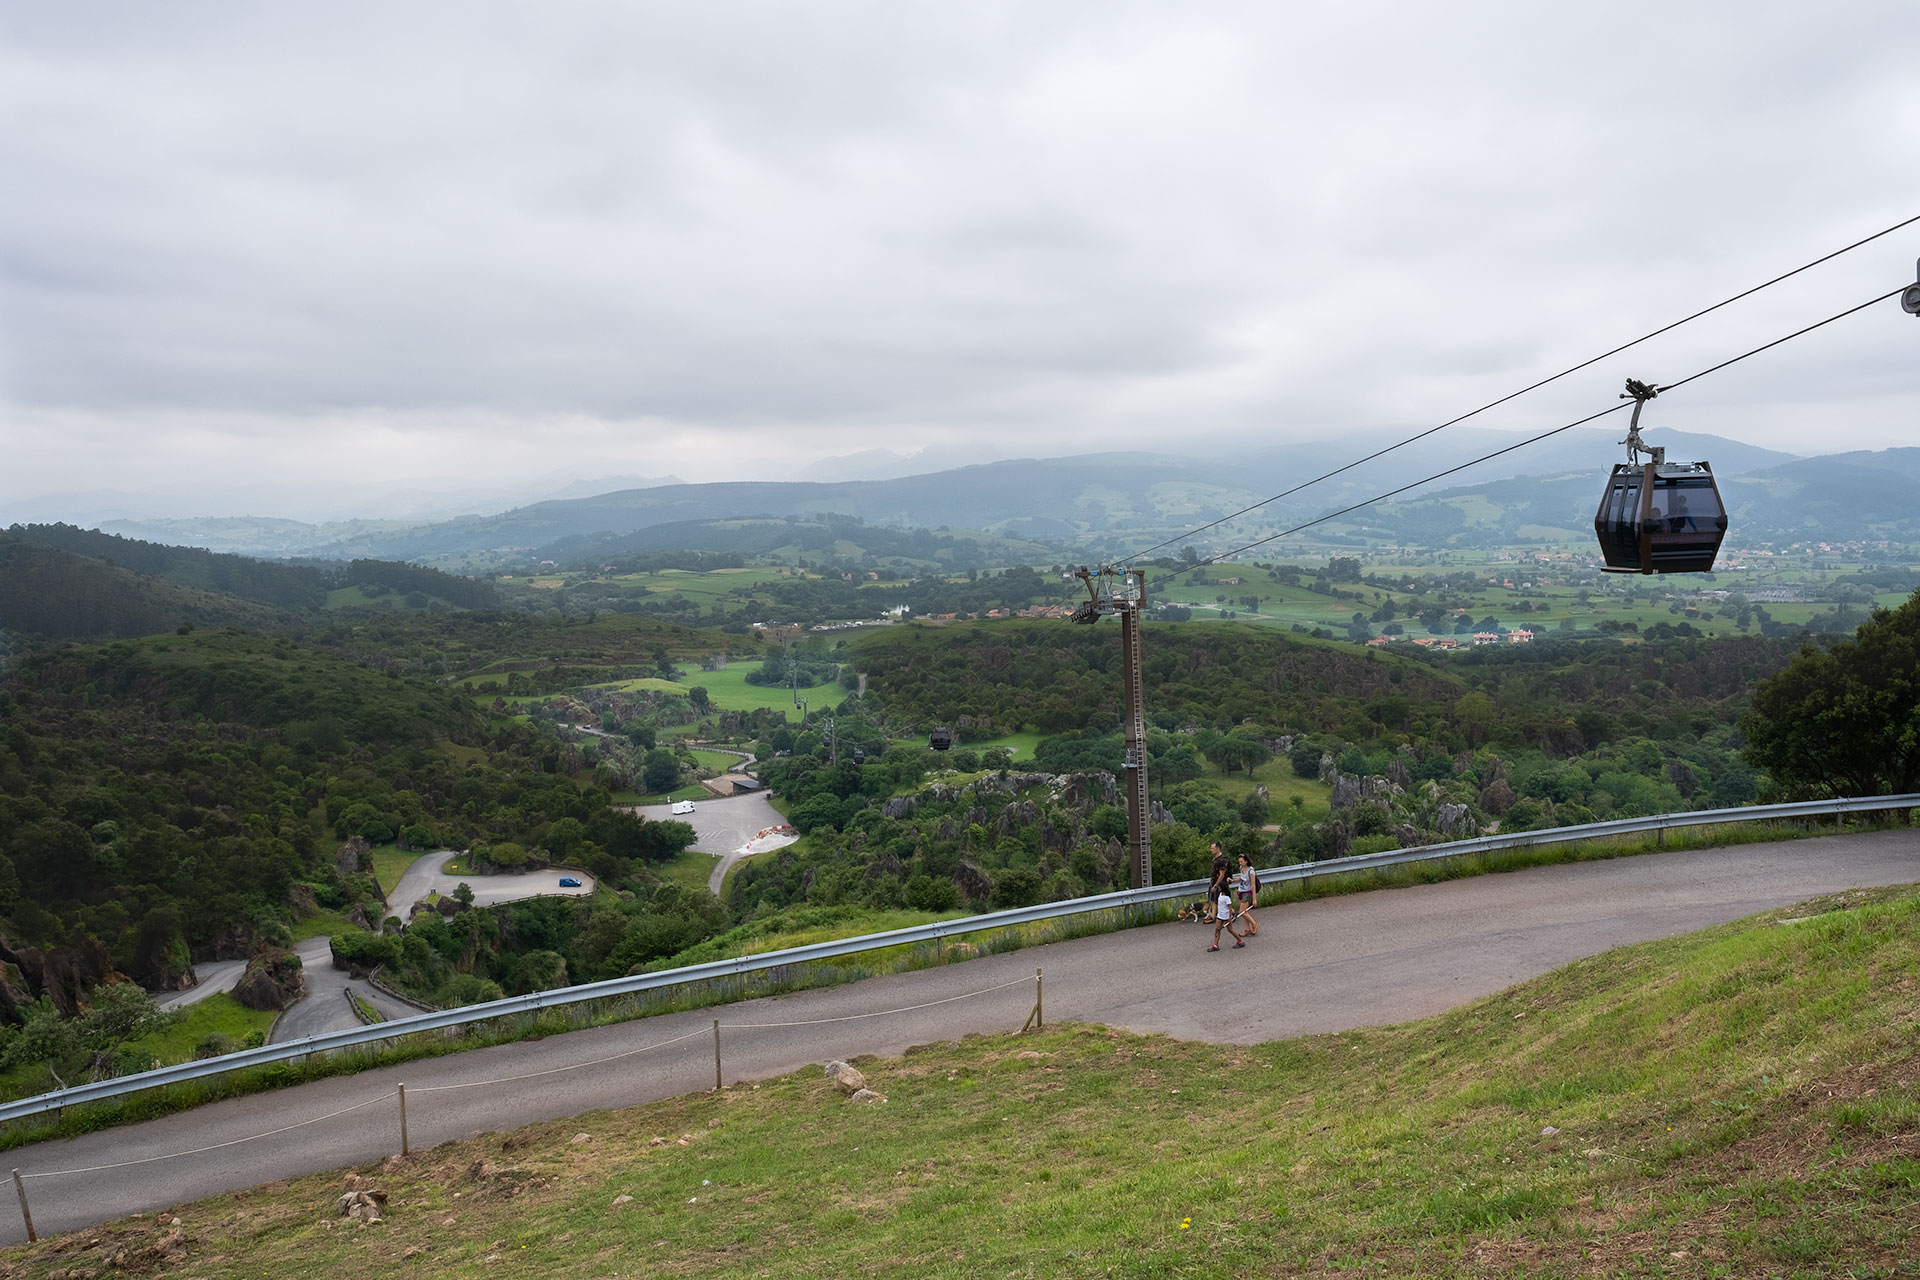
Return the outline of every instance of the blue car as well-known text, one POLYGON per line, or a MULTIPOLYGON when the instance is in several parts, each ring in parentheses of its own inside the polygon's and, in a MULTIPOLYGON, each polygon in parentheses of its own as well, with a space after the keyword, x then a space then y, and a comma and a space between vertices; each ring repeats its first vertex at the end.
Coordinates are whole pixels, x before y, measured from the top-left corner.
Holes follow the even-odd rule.
POLYGON ((565 888, 573 888, 581 886, 581 881, 574 877, 568 876, 564 876, 559 879, 559 886, 565 888))

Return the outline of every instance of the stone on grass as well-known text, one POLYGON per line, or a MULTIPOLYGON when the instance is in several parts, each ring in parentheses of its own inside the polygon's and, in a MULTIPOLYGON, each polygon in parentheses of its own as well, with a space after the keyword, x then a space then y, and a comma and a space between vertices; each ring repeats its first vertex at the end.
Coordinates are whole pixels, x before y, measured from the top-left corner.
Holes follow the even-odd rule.
POLYGON ((340 1196, 337 1201, 336 1216, 347 1216, 363 1226, 382 1222, 381 1210, 388 1198, 387 1193, 377 1190, 352 1190, 340 1196))
POLYGON ((864 1074, 848 1063, 837 1060, 826 1065, 826 1074, 842 1091, 850 1095, 864 1089, 866 1085, 864 1074))

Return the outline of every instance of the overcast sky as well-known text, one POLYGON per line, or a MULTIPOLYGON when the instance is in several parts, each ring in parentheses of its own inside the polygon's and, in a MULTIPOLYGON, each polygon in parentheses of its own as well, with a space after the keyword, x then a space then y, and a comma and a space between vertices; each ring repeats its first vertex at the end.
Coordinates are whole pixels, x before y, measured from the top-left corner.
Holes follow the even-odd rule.
MULTIPOLYGON (((613 474, 720 480, 856 475, 934 469, 959 462, 1122 449, 1196 451, 1429 426, 1920 211, 1920 6, 1915 0, 1367 3, 904 3, 186 3, 0 0, 0 519, 127 514, 379 515, 400 493, 520 492, 613 474)), ((1802 453, 1920 444, 1920 324, 1892 301, 1658 400, 1647 421, 1802 453)), ((1490 415, 1485 425, 1540 429, 1609 405, 1626 375, 1668 382, 1914 279, 1919 223, 1820 270, 1490 415)))

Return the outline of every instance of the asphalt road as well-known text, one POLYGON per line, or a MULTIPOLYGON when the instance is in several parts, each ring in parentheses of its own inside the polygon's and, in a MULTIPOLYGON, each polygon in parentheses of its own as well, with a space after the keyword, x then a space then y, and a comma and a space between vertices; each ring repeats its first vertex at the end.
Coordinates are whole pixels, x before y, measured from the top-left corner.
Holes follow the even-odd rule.
MULTIPOLYGON (((391 997, 366 982, 350 979, 345 972, 333 968, 329 940, 320 936, 297 947, 307 979, 307 994, 287 1010, 275 1025, 270 1042, 281 1043, 361 1025, 344 993, 351 990, 389 1020, 411 1016, 421 1011, 391 997)), ((407 920, 413 905, 434 892, 449 896, 460 883, 469 883, 478 907, 543 895, 580 896, 594 892, 595 878, 581 871, 546 870, 516 874, 448 875, 445 864, 463 855, 454 850, 420 856, 407 870, 390 896, 388 913, 407 920), (581 880, 578 887, 562 887, 557 883, 563 874, 581 880)))
POLYGON ((582 896, 591 894, 597 885, 593 877, 580 870, 550 869, 511 874, 447 874, 446 865, 464 855, 458 851, 446 851, 420 856, 407 869, 389 897, 388 913, 408 921, 414 904, 424 900, 431 892, 450 896, 460 883, 466 883, 473 892, 475 906, 487 906, 543 895, 582 896), (563 887, 557 882, 565 875, 582 881, 577 887, 563 887))
MULTIPOLYGON (((1618 945, 1681 933, 1848 888, 1920 881, 1920 831, 1902 830, 1550 867, 1262 909, 1262 933, 1243 950, 1204 951, 1212 930, 1174 922, 826 989, 661 1017, 443 1057, 214 1104, 152 1121, 19 1149, 9 1159, 24 1175, 37 1226, 48 1234, 300 1174, 372 1161, 399 1150, 395 1084, 407 1083, 410 1137, 416 1147, 706 1088, 713 1084, 712 1018, 721 1015, 724 1077, 729 1083, 781 1074, 836 1057, 899 1054, 912 1045, 1020 1027, 1033 1003, 1033 970, 1045 968, 1046 1016, 1233 1044, 1397 1022, 1433 1014, 1618 945), (258 1141, 221 1146, 358 1105, 358 1110, 258 1141), (574 1067, 521 1086, 507 1079, 574 1067)), ((0 1231, 7 1244, 25 1238, 19 1219, 9 1214, 0 1231)))
POLYGON ((337 1030, 349 1029, 362 1025, 344 994, 350 990, 390 1020, 415 1015, 422 1011, 384 994, 367 982, 351 980, 346 972, 332 967, 330 939, 324 936, 304 941, 295 949, 301 960, 306 981, 306 995, 281 1014, 272 1031, 271 1043, 282 1043, 337 1030))
POLYGON ((198 985, 184 991, 172 991, 155 994, 155 1002, 160 1008, 181 1009, 215 994, 233 990, 244 973, 249 961, 242 959, 199 963, 193 966, 198 985))

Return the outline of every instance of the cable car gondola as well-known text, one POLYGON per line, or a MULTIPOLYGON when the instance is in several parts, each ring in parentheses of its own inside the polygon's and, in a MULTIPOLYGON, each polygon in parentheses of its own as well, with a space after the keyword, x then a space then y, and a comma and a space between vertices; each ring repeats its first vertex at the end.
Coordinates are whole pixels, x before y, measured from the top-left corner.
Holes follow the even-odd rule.
POLYGON ((1593 522, 1608 573, 1710 572, 1729 523, 1708 462, 1666 463, 1664 448, 1645 446, 1638 433, 1639 416, 1645 402, 1658 395, 1655 387, 1629 378, 1625 395, 1636 400, 1627 439, 1629 462, 1614 465, 1593 522), (1640 462, 1642 452, 1651 460, 1640 462))
POLYGON ((946 751, 952 746, 953 737, 951 729, 940 725, 932 730, 929 740, 929 747, 936 751, 946 751))

